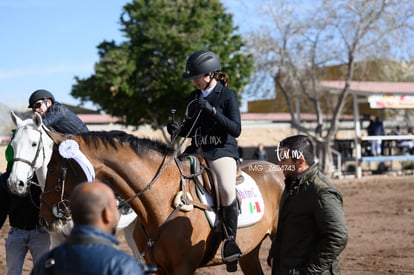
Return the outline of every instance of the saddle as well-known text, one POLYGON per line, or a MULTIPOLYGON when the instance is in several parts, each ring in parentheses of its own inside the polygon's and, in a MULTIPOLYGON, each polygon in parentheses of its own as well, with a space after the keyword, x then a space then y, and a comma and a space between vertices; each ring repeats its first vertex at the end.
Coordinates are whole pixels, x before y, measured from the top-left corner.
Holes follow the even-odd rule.
MULTIPOLYGON (((180 200, 186 205, 192 204, 197 207, 201 208, 205 210, 210 210, 215 211, 220 208, 220 195, 218 191, 218 186, 217 177, 215 173, 212 169, 208 167, 208 164, 204 157, 200 155, 187 154, 183 154, 178 157, 177 165, 180 170, 184 180, 189 179, 193 179, 199 191, 203 193, 205 192, 211 195, 214 199, 214 208, 216 209, 211 209, 211 207, 202 203, 196 202, 190 198, 186 197, 189 193, 187 195, 187 187, 186 183, 182 184, 182 189, 177 196, 174 203, 176 207, 180 200), (183 168, 184 167, 190 167, 190 174, 186 175, 183 168)), ((239 161, 237 163, 236 185, 242 183, 244 179, 242 175, 239 161)), ((237 197, 240 206, 241 201, 239 197, 237 197)), ((186 207, 184 207, 183 211, 186 211, 186 207)))

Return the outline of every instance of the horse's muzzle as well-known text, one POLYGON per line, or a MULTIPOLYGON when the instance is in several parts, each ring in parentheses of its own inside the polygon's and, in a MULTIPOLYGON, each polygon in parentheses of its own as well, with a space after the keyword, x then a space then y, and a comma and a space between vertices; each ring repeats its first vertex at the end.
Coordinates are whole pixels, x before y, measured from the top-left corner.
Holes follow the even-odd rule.
POLYGON ((28 189, 28 184, 20 180, 14 180, 10 178, 9 178, 7 182, 8 182, 8 187, 11 192, 12 193, 19 196, 23 196, 27 195, 29 188, 28 189))

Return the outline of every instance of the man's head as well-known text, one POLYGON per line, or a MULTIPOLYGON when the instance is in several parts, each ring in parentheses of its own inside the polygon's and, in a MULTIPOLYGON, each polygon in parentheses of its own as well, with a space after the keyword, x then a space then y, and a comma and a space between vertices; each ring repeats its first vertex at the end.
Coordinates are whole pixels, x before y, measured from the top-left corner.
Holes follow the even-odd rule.
POLYGON ((286 138, 280 142, 278 150, 278 163, 281 167, 285 176, 288 177, 293 177, 302 173, 307 170, 309 166, 313 165, 315 161, 315 157, 313 145, 311 141, 308 136, 302 135, 294 135, 286 138))
POLYGON ((70 200, 70 204, 73 220, 75 224, 83 224, 97 227, 111 234, 115 234, 117 225, 119 220, 119 212, 117 208, 115 196, 111 188, 96 179, 93 183, 86 182, 79 185, 73 190, 70 200))
POLYGON ((43 89, 39 89, 39 90, 34 91, 29 98, 29 103, 28 108, 32 108, 33 112, 37 112, 41 115, 43 116, 46 112, 49 107, 55 102, 55 99, 52 93, 48 91, 43 89))

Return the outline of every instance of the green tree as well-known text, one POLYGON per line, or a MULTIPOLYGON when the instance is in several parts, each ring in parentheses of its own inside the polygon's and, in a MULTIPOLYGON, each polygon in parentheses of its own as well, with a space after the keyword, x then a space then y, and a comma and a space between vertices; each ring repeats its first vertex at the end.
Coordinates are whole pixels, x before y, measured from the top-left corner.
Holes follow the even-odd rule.
POLYGON ((171 115, 171 108, 176 108, 178 119, 184 113, 187 95, 193 90, 192 82, 181 79, 187 56, 198 49, 207 49, 216 53, 221 59, 222 71, 229 74, 231 88, 239 92, 248 81, 253 64, 252 57, 243 53, 244 45, 241 36, 237 34, 237 27, 233 26, 232 15, 225 12, 224 8, 221 2, 217 0, 167 1, 158 0, 154 1, 142 0, 137 0, 124 5, 120 18, 121 30, 126 40, 117 45, 114 41, 104 41, 98 47, 99 61, 95 66, 95 74, 85 79, 75 78, 76 82, 72 89, 71 95, 83 101, 91 101, 99 105, 102 110, 109 114, 123 118, 125 124, 138 126, 144 124, 149 124, 155 129, 161 129, 168 121, 171 115))

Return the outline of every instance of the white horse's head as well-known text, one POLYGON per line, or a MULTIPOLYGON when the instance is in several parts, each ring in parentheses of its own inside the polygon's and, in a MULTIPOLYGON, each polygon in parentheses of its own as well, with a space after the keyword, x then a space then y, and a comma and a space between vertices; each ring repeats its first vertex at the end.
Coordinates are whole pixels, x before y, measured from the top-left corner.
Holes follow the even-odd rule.
POLYGON ((34 113, 33 117, 22 121, 14 112, 11 112, 11 117, 16 126, 15 134, 11 142, 14 154, 14 159, 11 173, 8 179, 8 184, 11 191, 18 195, 23 195, 27 193, 29 184, 31 183, 35 172, 38 179, 38 182, 43 191, 45 182, 47 170, 47 166, 51 156, 53 147, 53 142, 46 132, 45 128, 42 123, 42 118, 38 113, 34 113))

